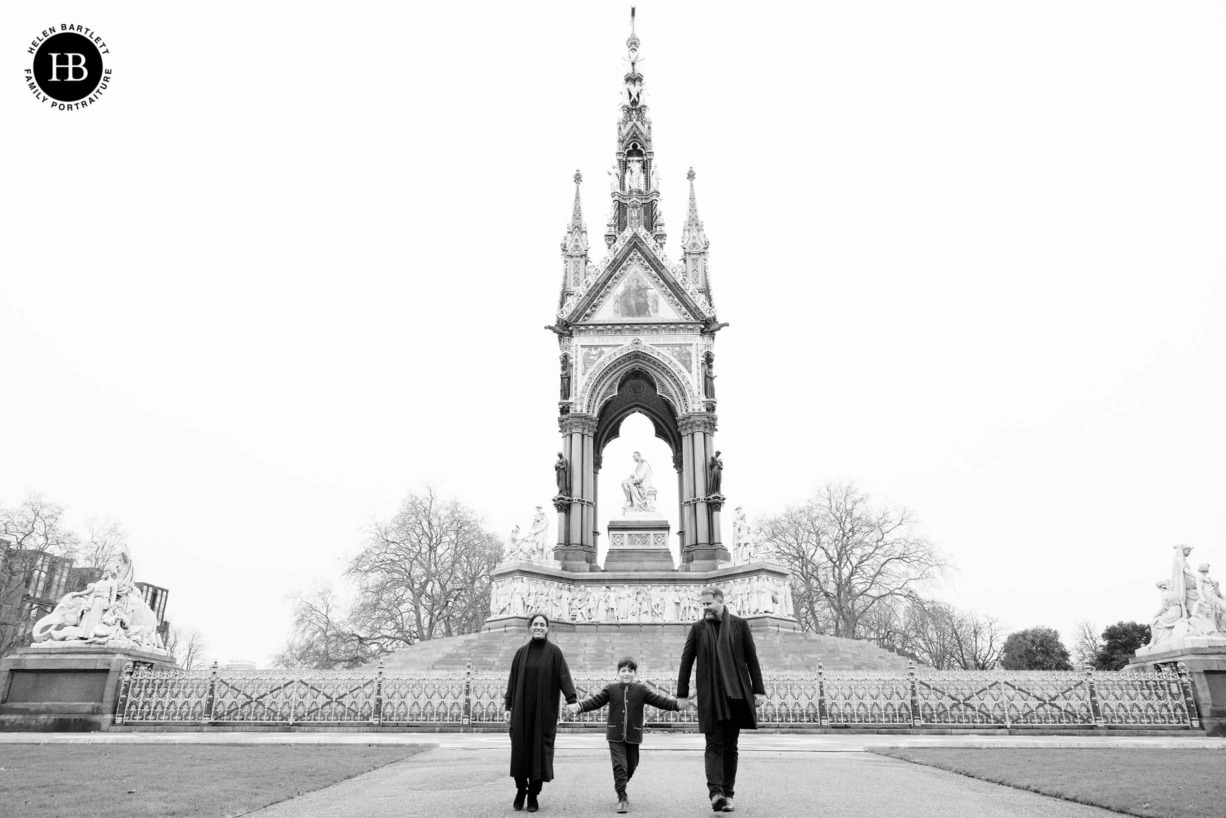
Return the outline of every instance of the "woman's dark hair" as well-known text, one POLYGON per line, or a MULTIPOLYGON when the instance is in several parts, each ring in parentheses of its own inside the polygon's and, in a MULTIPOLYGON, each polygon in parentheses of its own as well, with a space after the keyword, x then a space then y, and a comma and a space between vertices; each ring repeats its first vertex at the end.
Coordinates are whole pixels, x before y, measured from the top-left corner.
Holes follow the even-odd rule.
POLYGON ((529 617, 529 628, 538 617, 544 620, 547 627, 551 626, 549 618, 546 614, 538 612, 533 614, 529 617))

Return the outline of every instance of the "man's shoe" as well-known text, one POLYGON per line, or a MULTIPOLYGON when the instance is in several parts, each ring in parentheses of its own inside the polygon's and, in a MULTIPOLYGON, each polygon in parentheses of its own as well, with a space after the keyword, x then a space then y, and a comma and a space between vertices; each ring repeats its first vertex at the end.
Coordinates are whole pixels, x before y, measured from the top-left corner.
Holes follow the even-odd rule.
POLYGON ((539 806, 537 798, 535 794, 529 793, 527 797, 527 812, 536 812, 539 810, 539 806))
POLYGON ((723 812, 732 812, 736 809, 732 797, 726 797, 725 804, 722 809, 723 812))
POLYGON ((520 812, 524 807, 527 794, 527 790, 518 790, 513 803, 513 809, 520 812))
POLYGON ((711 803, 713 811, 718 812, 722 812, 727 804, 729 802, 724 795, 720 794, 711 795, 711 803))
POLYGON ((616 809, 617 813, 622 814, 629 812, 629 804, 628 799, 622 798, 619 802, 617 810, 616 809))

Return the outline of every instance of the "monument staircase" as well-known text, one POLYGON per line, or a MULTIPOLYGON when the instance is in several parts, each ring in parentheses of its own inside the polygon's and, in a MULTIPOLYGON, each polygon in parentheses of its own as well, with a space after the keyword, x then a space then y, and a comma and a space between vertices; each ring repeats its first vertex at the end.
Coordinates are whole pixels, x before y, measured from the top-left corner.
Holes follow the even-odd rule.
MULTIPOLYGON (((629 624, 550 632, 550 639, 561 648, 574 675, 591 676, 611 675, 619 657, 633 655, 648 677, 676 672, 689 625, 646 625, 629 624)), ((867 642, 765 626, 753 629, 761 665, 765 672, 799 672, 815 671, 819 660, 827 671, 906 672, 908 659, 867 642)), ((525 628, 508 628, 428 641, 396 651, 383 659, 386 674, 407 675, 417 672, 463 672, 470 660, 474 671, 507 671, 515 651, 529 639, 525 628)))

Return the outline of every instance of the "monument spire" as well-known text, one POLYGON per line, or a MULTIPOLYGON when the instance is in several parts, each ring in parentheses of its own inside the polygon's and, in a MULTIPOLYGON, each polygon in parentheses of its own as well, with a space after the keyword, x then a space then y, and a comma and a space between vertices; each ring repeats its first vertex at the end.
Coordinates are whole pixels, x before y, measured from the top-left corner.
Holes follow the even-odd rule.
POLYGON ((692 167, 687 174, 689 185, 689 201, 687 217, 683 230, 681 242, 684 255, 686 275, 689 281, 697 290, 710 298, 707 270, 707 260, 709 245, 702 223, 698 216, 694 183, 696 175, 692 167))
POLYGON ((575 193, 570 231, 580 230, 586 232, 585 225, 582 218, 582 214, 580 192, 580 185, 582 181, 582 174, 577 169, 573 178, 575 185, 575 193))
POLYGON ((564 278, 560 303, 564 303, 567 297, 582 286, 587 274, 588 256, 589 247, 586 226, 583 220, 580 193, 580 185, 582 181, 582 174, 577 170, 574 175, 575 193, 571 221, 561 243, 564 266, 564 278))
POLYGON ((659 193, 647 104, 643 103, 644 78, 638 67, 640 60, 640 41, 635 31, 635 8, 631 8, 631 33, 626 42, 629 70, 623 77, 625 97, 621 107, 621 117, 618 127, 618 147, 613 168, 610 172, 613 203, 605 233, 606 244, 611 246, 624 231, 644 229, 661 245, 667 240, 659 207, 659 193))

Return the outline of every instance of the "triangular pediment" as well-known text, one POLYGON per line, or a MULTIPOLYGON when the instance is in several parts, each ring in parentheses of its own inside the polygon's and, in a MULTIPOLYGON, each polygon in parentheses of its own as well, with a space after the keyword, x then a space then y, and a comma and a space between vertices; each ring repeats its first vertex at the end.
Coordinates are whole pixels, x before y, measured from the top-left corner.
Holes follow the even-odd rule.
POLYGON ((617 251, 601 273, 567 311, 566 320, 571 323, 598 322, 704 322, 704 312, 688 291, 676 281, 664 260, 660 259, 652 247, 638 235, 633 235, 617 251))

